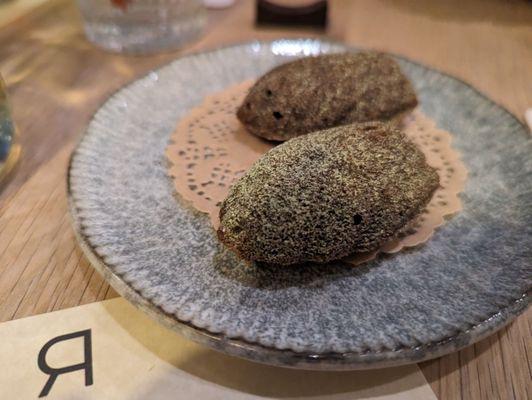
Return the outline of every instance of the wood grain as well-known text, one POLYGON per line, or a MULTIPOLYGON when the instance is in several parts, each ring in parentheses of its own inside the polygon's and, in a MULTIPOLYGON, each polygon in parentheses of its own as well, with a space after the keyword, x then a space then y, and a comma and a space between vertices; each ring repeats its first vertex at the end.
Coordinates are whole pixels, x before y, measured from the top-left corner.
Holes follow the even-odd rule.
MULTIPOLYGON (((80 20, 72 2, 65 0, 50 0, 48 6, 0 30, 0 71, 5 77, 24 149, 23 159, 16 176, 0 195, 0 322, 113 297, 115 293, 90 266, 76 245, 66 208, 65 173, 69 154, 93 113, 105 98, 125 83, 184 53, 251 39, 320 35, 319 31, 260 29, 254 28, 252 2, 242 0, 232 9, 211 13, 209 26, 202 40, 182 51, 147 57, 135 57, 106 53, 91 46, 83 37, 80 20)), ((524 110, 532 104, 532 6, 524 1, 471 0, 436 2, 409 0, 331 1, 330 25, 326 37, 363 47, 370 47, 398 53, 456 75, 471 83, 522 119, 524 110)), ((459 352, 422 364, 421 368, 439 399, 532 399, 531 325, 532 313, 529 309, 511 325, 488 338, 459 352)))
POLYGON ((22 19, 27 15, 33 12, 38 8, 47 6, 48 0, 4 0, 0 2, 0 28, 9 24, 20 21, 22 19))

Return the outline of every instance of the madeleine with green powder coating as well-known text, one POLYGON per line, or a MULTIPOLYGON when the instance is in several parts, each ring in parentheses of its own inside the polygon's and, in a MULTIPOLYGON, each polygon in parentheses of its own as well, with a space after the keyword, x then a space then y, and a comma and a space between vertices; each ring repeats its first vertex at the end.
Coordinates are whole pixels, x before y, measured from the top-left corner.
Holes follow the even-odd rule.
POLYGON ((416 95, 411 84, 401 71, 399 65, 391 58, 383 54, 370 52, 334 54, 303 58, 277 67, 260 78, 253 86, 237 112, 237 116, 251 134, 270 140, 284 141, 297 136, 315 131, 356 122, 383 121, 394 121, 413 109, 417 104, 416 95))
POLYGON ((427 165, 424 155, 403 133, 387 124, 374 122, 363 124, 352 124, 312 133, 290 140, 272 149, 254 164, 243 177, 236 182, 221 206, 218 236, 222 242, 248 260, 287 265, 305 262, 326 262, 344 257, 354 253, 374 250, 393 237, 422 211, 439 185, 439 178, 435 169, 427 165))

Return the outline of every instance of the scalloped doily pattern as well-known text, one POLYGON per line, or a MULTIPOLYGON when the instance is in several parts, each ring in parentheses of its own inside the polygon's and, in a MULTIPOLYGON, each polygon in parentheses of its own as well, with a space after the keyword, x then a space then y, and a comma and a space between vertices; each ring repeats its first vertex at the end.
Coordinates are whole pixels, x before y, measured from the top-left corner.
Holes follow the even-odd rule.
MULTIPOLYGON (((214 228, 219 225, 218 213, 220 204, 227 195, 232 184, 237 181, 254 162, 276 144, 267 141, 248 133, 234 114, 254 81, 248 80, 206 97, 201 105, 193 109, 181 120, 172 136, 166 154, 169 161, 169 173, 172 177, 177 192, 198 210, 209 214, 214 228)), ((402 120, 402 128, 410 139, 417 144, 426 156, 428 164, 437 169, 440 179, 440 186, 425 210, 416 220, 393 240, 385 244, 375 252, 359 254, 349 257, 346 261, 356 265, 374 258, 379 252, 394 253, 406 247, 417 246, 430 238, 436 228, 442 225, 447 217, 459 212, 461 208, 459 194, 463 189, 467 174, 458 154, 451 146, 452 137, 450 133, 437 128, 434 122, 417 109, 402 120)))

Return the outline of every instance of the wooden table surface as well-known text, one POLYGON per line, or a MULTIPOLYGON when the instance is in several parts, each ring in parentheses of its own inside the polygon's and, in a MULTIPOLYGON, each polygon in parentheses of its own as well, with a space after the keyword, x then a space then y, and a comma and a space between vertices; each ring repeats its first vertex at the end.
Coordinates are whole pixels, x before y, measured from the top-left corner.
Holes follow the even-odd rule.
MULTIPOLYGON (((184 53, 247 40, 323 35, 318 31, 304 30, 258 29, 253 26, 252 1, 240 0, 235 7, 221 11, 210 11, 208 29, 201 40, 181 51, 146 57, 125 56, 107 53, 92 46, 84 39, 80 19, 73 2, 68 0, 50 0, 44 6, 0 28, 0 72, 5 78, 24 153, 16 174, 0 194, 0 320, 5 321, 118 296, 90 266, 76 244, 66 210, 65 179, 67 159, 93 113, 111 93, 130 81, 184 53)), ((427 1, 422 0, 331 1, 330 22, 327 37, 363 47, 380 49, 400 54, 460 77, 506 107, 522 121, 525 108, 532 106, 532 4, 526 1, 474 0, 427 1)), ((509 326, 488 338, 459 352, 419 365, 439 399, 532 399, 531 372, 531 309, 509 326)))

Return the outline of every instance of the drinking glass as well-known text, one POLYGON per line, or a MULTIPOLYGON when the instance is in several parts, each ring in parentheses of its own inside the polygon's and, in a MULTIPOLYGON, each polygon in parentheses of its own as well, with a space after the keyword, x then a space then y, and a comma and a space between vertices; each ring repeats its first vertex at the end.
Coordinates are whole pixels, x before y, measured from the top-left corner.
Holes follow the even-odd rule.
POLYGON ((16 142, 15 128, 11 119, 5 86, 1 76, 0 77, 0 190, 4 187, 5 181, 17 162, 20 154, 20 145, 16 142))
POLYGON ((206 19, 206 14, 202 0, 77 0, 84 22, 84 27, 87 38, 96 45, 112 51, 135 53, 151 53, 178 48, 195 39, 202 32, 206 19))

